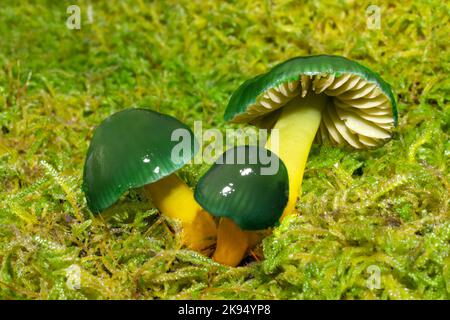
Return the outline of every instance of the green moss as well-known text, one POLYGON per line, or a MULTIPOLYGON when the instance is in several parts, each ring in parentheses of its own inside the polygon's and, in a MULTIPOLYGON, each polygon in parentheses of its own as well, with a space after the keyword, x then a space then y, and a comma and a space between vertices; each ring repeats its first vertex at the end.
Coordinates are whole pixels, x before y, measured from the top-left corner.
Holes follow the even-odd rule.
MULTIPOLYGON (((141 1, 122 1, 114 5, 93 3, 94 23, 86 22, 87 1, 79 1, 83 18, 81 30, 68 30, 65 26, 67 2, 42 1, 27 3, 6 0, 0 7, 0 188, 0 297, 20 299, 184 298, 337 299, 450 299, 449 141, 450 103, 449 7, 440 1, 382 1, 381 30, 370 30, 366 28, 365 8, 370 4, 353 1, 329 1, 300 3, 288 1, 249 1, 241 3, 174 1, 145 4, 141 1), (84 158, 94 127, 110 114, 131 106, 147 107, 175 116, 192 127, 195 120, 203 120, 204 128, 230 128, 222 119, 222 112, 232 92, 244 80, 292 56, 321 53, 345 55, 380 73, 397 95, 400 120, 394 139, 378 150, 359 152, 328 146, 314 146, 309 158, 298 208, 301 214, 284 220, 254 253, 264 253, 264 260, 233 269, 221 266, 202 256, 181 248, 176 223, 160 216, 139 190, 129 192, 118 204, 99 217, 95 217, 88 211, 81 189, 81 177, 84 158), (370 290, 367 286, 370 265, 381 271, 381 288, 370 290), (68 269, 74 266, 80 271, 80 288, 68 286, 68 269)), ((205 164, 182 169, 181 174, 192 187, 207 168, 205 164)))

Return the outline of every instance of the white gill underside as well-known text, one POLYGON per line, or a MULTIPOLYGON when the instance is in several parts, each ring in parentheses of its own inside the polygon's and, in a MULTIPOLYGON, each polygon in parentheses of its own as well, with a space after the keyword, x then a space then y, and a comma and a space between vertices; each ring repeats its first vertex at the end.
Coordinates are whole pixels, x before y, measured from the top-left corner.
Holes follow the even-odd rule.
POLYGON ((338 77, 326 75, 302 75, 299 80, 285 83, 270 89, 258 97, 257 102, 248 108, 246 113, 233 118, 234 122, 251 122, 281 107, 299 94, 303 97, 310 91, 318 94, 322 93, 327 95, 331 98, 322 113, 322 119, 317 136, 320 141, 329 140, 337 144, 342 144, 346 143, 358 149, 377 146, 390 136, 390 132, 394 125, 392 110, 388 97, 381 91, 375 83, 371 83, 357 75, 351 74, 344 74, 338 77))

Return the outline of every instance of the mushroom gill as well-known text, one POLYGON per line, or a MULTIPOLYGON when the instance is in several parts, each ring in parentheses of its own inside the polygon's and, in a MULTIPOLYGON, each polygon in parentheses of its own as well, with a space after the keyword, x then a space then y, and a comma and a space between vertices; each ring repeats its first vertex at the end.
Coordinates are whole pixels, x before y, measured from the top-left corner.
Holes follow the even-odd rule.
POLYGON ((394 128, 394 119, 388 96, 383 93, 377 84, 368 81, 357 74, 346 73, 338 76, 330 74, 301 75, 298 80, 282 83, 277 86, 268 89, 256 99, 256 103, 248 107, 247 112, 236 116, 232 122, 251 122, 256 124, 264 120, 268 114, 280 108, 294 98, 303 98, 310 92, 327 95, 329 99, 326 107, 323 111, 321 123, 316 138, 321 141, 328 140, 336 144, 346 143, 357 149, 377 146, 390 137, 390 130, 394 128))

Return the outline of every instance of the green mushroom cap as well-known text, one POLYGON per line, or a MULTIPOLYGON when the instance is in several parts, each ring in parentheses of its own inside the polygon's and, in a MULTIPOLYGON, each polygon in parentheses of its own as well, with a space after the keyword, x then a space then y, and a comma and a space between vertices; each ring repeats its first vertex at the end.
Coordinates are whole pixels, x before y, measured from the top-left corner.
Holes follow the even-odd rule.
POLYGON ((259 146, 239 146, 226 151, 199 181, 196 187, 194 197, 203 208, 214 216, 231 218, 242 230, 261 230, 273 226, 279 219, 288 201, 289 189, 288 175, 285 165, 274 153, 259 146), (268 165, 267 159, 272 159, 268 165), (264 159, 260 156, 264 154, 264 159), (269 170, 265 172, 264 168, 269 170))
POLYGON ((279 110, 291 100, 304 98, 308 93, 323 94, 329 97, 327 105, 323 112, 322 120, 318 134, 319 140, 328 140, 337 144, 347 144, 355 148, 360 149, 379 145, 386 139, 390 137, 392 129, 397 125, 398 117, 396 103, 390 86, 379 75, 368 68, 356 62, 343 57, 330 55, 315 55, 317 56, 296 57, 279 64, 266 73, 257 76, 244 82, 233 94, 229 102, 224 115, 224 120, 239 123, 250 123, 261 126, 275 121, 279 110))
POLYGON ((191 130, 185 125, 173 117, 145 109, 128 109, 116 113, 108 117, 96 128, 87 153, 83 176, 83 190, 86 196, 88 208, 96 214, 111 206, 126 191, 131 188, 137 188, 156 181, 178 170, 190 160, 198 149, 198 144, 191 130), (178 138, 189 139, 187 148, 177 148, 181 145, 178 138))

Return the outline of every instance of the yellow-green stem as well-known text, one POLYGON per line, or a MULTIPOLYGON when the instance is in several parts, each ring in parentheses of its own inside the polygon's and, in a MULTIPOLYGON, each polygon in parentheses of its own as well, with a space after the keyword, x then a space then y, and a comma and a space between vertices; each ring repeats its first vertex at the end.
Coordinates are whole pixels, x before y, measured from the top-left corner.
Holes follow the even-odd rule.
POLYGON ((266 148, 277 154, 284 163, 287 169, 289 178, 289 198, 288 203, 283 213, 282 218, 294 211, 297 199, 300 193, 303 175, 306 163, 311 146, 319 127, 321 120, 321 112, 327 101, 326 95, 310 93, 305 97, 298 96, 285 105, 282 110, 280 116, 273 129, 278 130, 278 134, 273 130, 270 138, 266 144, 266 148))

